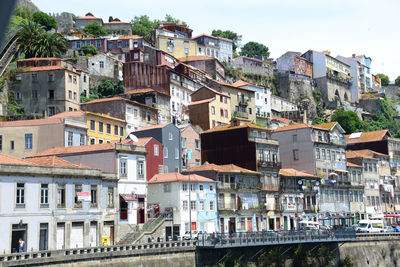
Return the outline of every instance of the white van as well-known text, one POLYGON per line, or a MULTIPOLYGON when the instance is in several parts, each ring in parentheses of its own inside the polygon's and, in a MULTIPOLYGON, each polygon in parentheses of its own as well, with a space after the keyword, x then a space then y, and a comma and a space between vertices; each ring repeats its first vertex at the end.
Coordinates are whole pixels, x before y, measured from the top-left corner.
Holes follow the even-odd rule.
POLYGON ((358 222, 358 226, 356 230, 357 232, 368 233, 372 233, 383 232, 384 230, 384 225, 382 220, 361 220, 358 222))
POLYGON ((320 222, 310 221, 300 221, 299 224, 299 229, 304 230, 316 230, 320 229, 320 224, 321 226, 320 222))

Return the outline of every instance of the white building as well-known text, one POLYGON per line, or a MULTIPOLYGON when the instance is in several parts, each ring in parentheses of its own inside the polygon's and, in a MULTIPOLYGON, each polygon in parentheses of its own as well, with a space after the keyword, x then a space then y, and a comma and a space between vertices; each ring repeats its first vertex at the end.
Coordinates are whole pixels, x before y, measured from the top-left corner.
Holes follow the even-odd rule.
POLYGON ((3 232, 0 236, 0 248, 3 253, 18 252, 19 237, 25 242, 23 251, 33 251, 94 246, 100 246, 102 236, 109 236, 113 242, 116 233, 114 228, 117 209, 117 180, 115 175, 102 173, 102 171, 74 164, 53 156, 22 160, 0 154, 0 228, 3 232), (83 201, 79 194, 85 195, 83 201))
POLYGON ((216 183, 214 180, 193 174, 189 175, 184 175, 177 173, 156 174, 148 183, 148 192, 149 190, 148 200, 149 204, 159 204, 161 212, 173 211, 173 221, 174 227, 179 227, 179 235, 183 236, 185 232, 189 231, 191 226, 192 231, 197 230, 205 231, 208 233, 213 233, 217 231, 217 215, 216 183))
POLYGON ((219 52, 220 50, 219 57, 219 61, 221 62, 225 62, 229 63, 232 61, 233 57, 233 42, 232 40, 220 37, 218 37, 219 41, 219 52))
POLYGON ((299 110, 296 104, 289 101, 280 97, 273 95, 271 95, 271 110, 274 115, 278 115, 282 112, 295 111, 299 110))

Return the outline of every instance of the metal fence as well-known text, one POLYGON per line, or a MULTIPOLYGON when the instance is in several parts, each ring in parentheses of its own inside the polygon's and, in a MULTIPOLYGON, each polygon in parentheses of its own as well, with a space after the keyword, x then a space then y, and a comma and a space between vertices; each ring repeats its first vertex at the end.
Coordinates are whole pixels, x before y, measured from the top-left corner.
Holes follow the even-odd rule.
POLYGON ((303 243, 326 242, 340 242, 355 241, 357 238, 355 231, 335 230, 300 230, 296 231, 276 232, 239 233, 223 234, 199 234, 198 239, 198 247, 212 247, 216 248, 235 247, 250 246, 271 245, 303 243))

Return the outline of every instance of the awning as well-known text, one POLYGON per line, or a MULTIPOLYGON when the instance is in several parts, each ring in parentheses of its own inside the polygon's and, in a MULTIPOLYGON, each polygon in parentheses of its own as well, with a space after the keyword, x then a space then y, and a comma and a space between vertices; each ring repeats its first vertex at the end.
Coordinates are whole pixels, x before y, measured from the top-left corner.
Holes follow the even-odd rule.
POLYGON ((127 202, 133 201, 137 201, 137 195, 133 194, 120 194, 120 197, 122 197, 124 201, 125 200, 127 202))

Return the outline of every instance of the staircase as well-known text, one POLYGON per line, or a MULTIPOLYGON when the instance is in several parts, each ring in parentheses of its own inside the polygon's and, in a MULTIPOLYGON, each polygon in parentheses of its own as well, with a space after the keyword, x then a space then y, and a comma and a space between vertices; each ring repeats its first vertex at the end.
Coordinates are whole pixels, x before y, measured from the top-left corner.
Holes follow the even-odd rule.
POLYGON ((149 219, 143 226, 143 227, 139 230, 135 228, 133 229, 121 239, 118 243, 118 245, 125 244, 133 244, 137 242, 139 240, 146 234, 151 234, 156 230, 164 223, 166 219, 171 218, 171 214, 167 213, 165 213, 156 218, 149 219))
MULTIPOLYGON (((17 44, 18 38, 16 38, 15 36, 9 40, 8 44, 4 46, 5 51, 2 55, 0 59, 0 76, 2 76, 6 70, 8 66, 18 51, 17 44)), ((0 51, 0 52, 4 52, 2 51, 0 51)))

